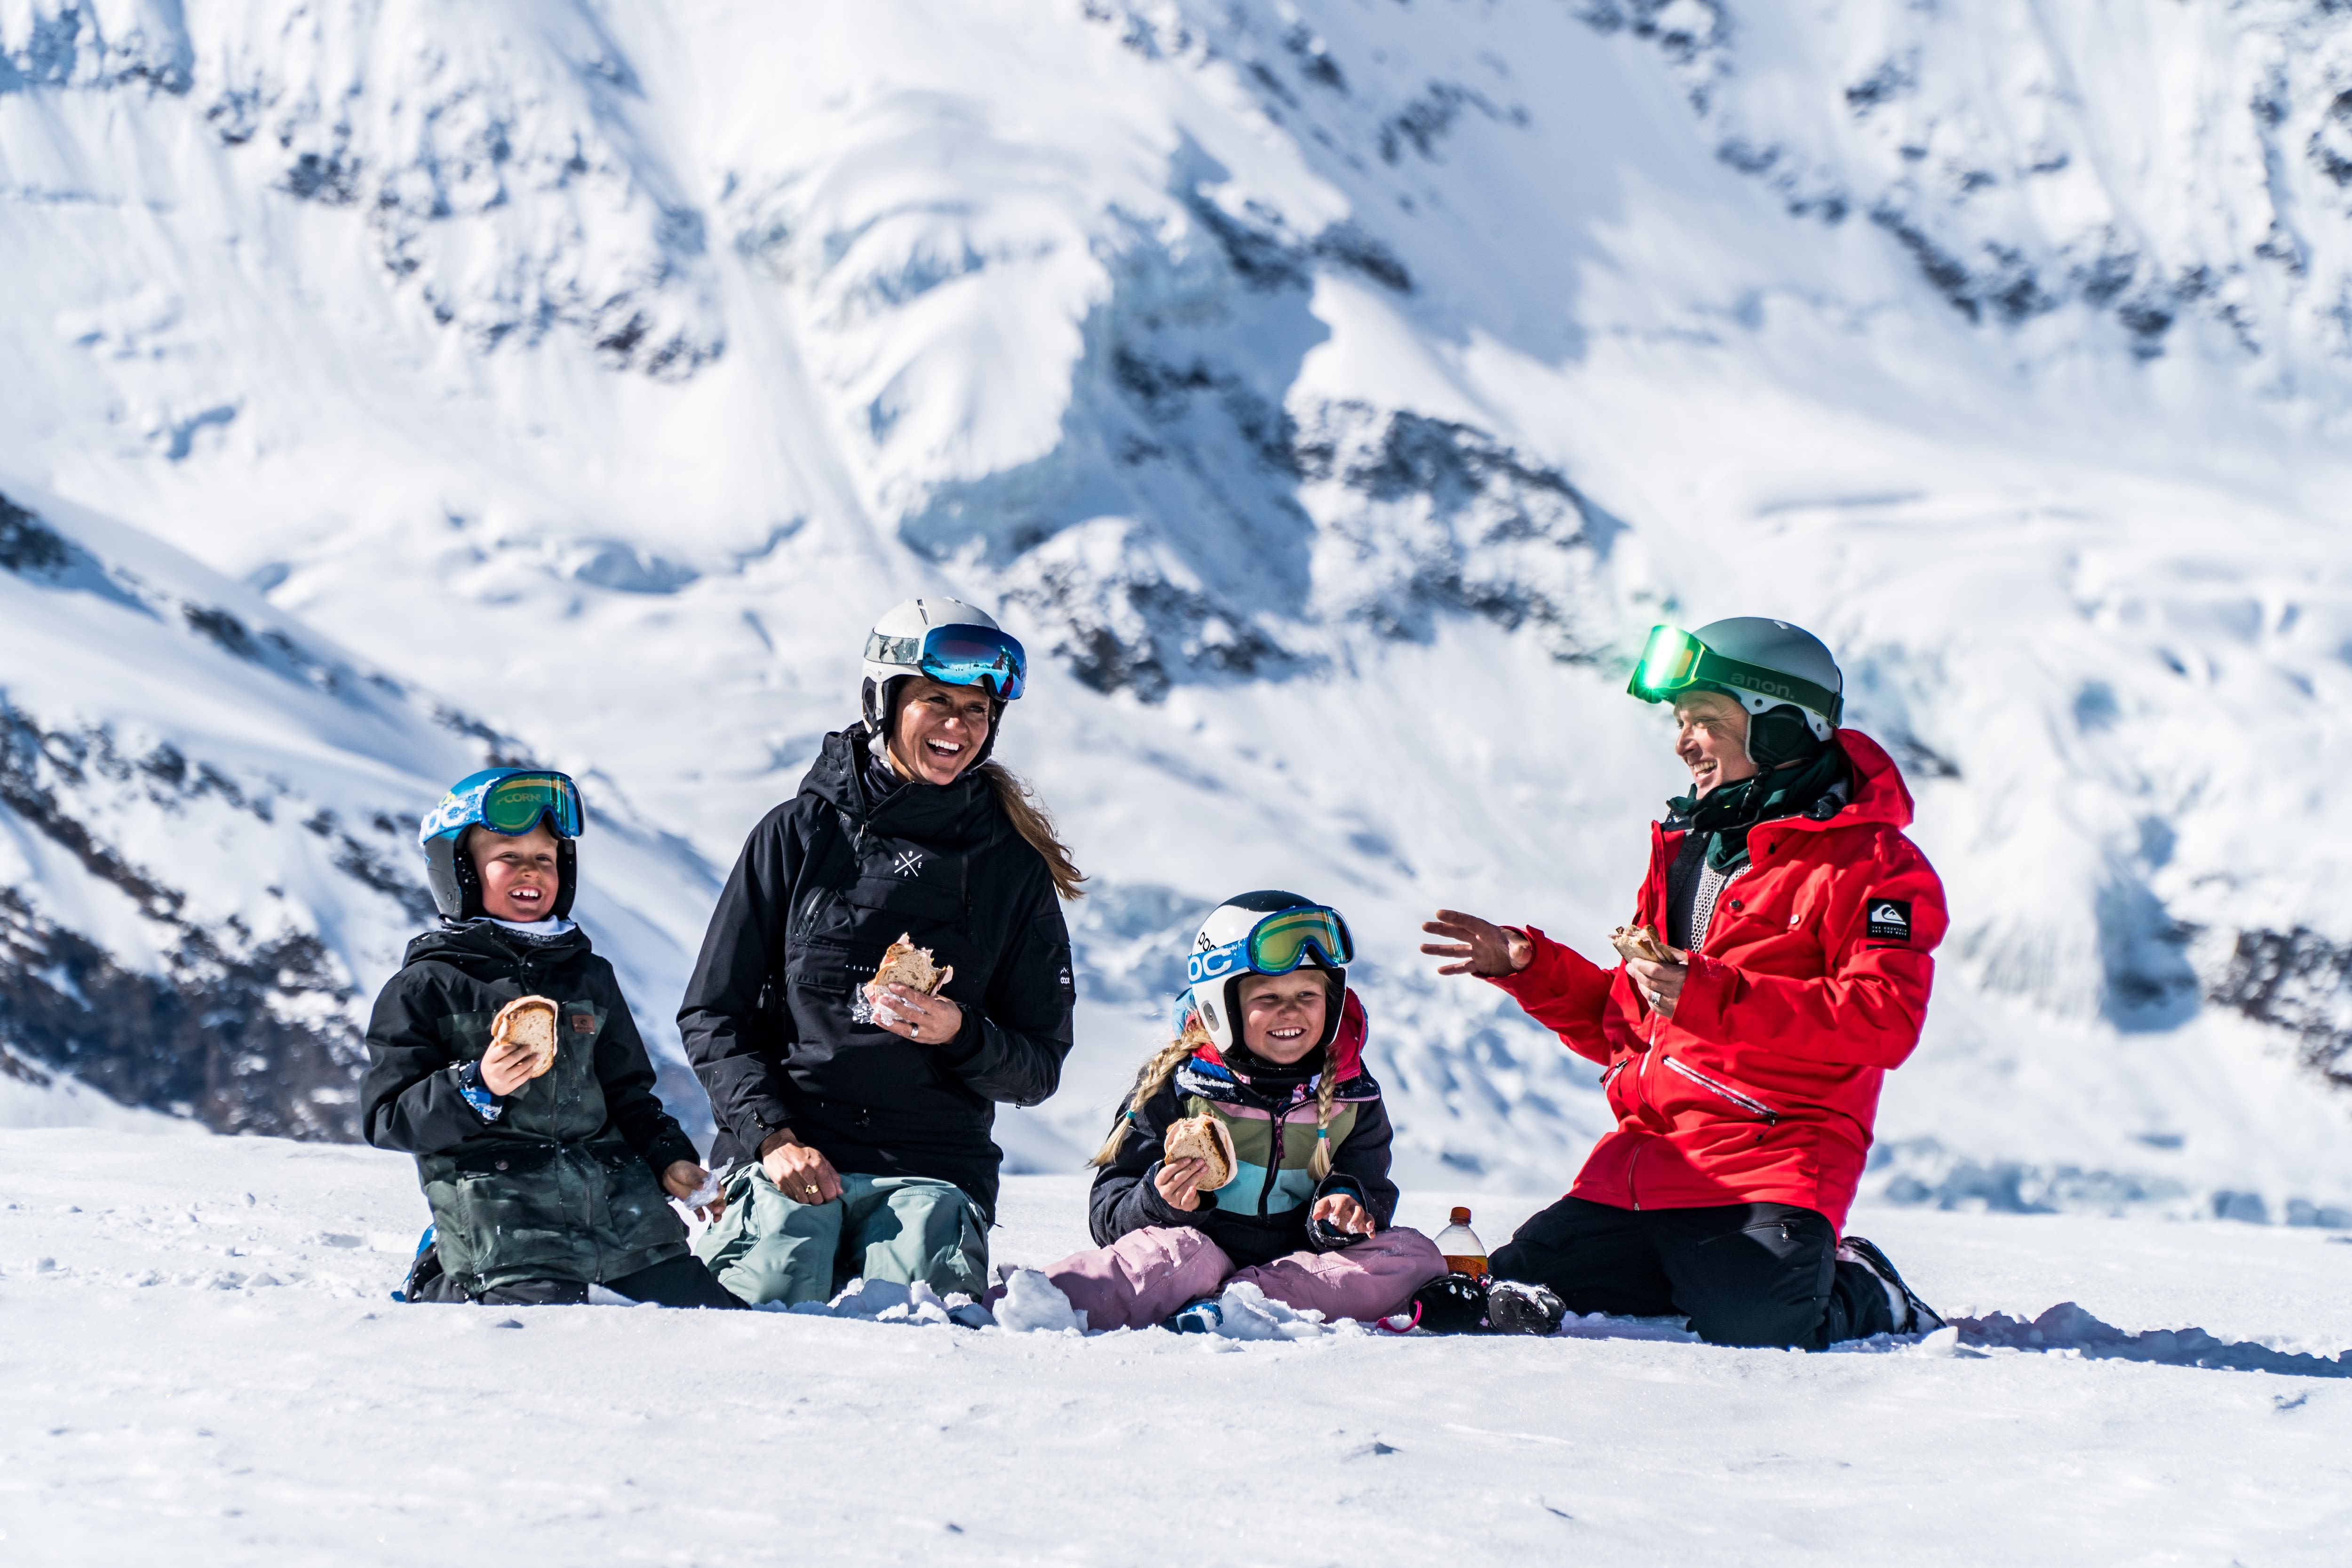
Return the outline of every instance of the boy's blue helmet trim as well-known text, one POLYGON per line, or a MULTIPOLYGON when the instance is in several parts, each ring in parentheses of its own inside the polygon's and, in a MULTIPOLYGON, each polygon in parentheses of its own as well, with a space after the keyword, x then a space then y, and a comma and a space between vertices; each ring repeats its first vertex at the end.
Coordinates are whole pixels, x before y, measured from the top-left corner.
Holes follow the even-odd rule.
POLYGON ((484 914, 478 876, 470 856, 464 852, 464 835, 475 826, 509 837, 520 837, 545 824, 557 837, 559 885, 551 910, 555 919, 569 917, 578 882, 576 839, 584 829, 585 815, 575 782, 568 775, 553 770, 503 767, 478 771, 455 784, 420 826, 419 839, 426 858, 429 883, 436 908, 446 920, 476 920, 484 914))
POLYGON ((482 826, 507 836, 522 836, 544 823, 561 838, 577 838, 585 828, 584 814, 576 783, 568 775, 552 770, 504 767, 481 770, 455 784, 420 826, 420 842, 460 835, 468 826, 482 826))

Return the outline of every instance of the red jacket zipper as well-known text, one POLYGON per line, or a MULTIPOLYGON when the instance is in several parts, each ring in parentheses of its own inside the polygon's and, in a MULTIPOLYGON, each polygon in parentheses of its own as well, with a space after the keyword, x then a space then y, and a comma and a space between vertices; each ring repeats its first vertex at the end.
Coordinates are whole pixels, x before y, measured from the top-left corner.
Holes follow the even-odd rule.
POLYGON ((1754 1114, 1769 1125, 1776 1125, 1780 1117, 1778 1112, 1762 1102, 1738 1091, 1694 1069, 1679 1059, 1668 1058, 1664 1061, 1668 1068, 1754 1114))

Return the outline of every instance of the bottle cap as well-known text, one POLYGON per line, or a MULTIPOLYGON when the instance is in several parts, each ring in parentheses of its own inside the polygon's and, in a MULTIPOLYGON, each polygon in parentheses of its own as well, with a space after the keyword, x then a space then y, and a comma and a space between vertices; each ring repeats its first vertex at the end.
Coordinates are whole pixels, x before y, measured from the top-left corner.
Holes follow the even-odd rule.
POLYGON ((1467 1207, 1457 1206, 1452 1209, 1450 1224, 1466 1226, 1471 1223, 1471 1210, 1467 1207))

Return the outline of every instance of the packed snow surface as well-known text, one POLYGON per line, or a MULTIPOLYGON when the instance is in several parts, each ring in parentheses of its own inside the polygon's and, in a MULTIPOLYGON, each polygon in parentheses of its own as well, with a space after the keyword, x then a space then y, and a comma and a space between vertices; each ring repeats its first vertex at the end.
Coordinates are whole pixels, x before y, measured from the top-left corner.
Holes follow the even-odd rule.
MULTIPOLYGON (((1404 1338, 1344 1330, 1255 1342, 1142 1331, 1016 1333, 782 1312, 412 1307, 391 1302, 424 1215, 409 1161, 364 1150, 279 1142, 42 1129, 0 1134, 0 1554, 25 1566, 101 1562, 404 1563, 452 1542, 480 1561, 709 1564, 747 1562, 1423 1564, 1445 1561, 2341 1563, 2352 1516, 2352 1247, 2306 1228, 1870 1209, 1856 1217, 1935 1305, 1963 1323, 1956 1342, 1864 1344, 1832 1354, 1728 1351, 1685 1342, 1672 1324, 1583 1320, 1555 1340, 1404 1338)), ((1013 1178, 992 1251, 1004 1267, 1046 1263, 1084 1243, 1082 1182, 1013 1178)), ((1538 1200, 1483 1195, 1475 1219, 1492 1244, 1538 1200)), ((1411 1196, 1406 1216, 1430 1228, 1456 1194, 1430 1188, 1411 1196)))

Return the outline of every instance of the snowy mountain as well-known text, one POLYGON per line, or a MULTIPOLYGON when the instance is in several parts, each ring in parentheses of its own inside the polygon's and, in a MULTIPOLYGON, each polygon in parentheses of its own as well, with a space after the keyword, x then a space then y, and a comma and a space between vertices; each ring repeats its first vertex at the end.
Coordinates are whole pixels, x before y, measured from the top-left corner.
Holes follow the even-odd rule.
POLYGON ((591 786, 584 913, 660 1041, 719 874, 851 706, 859 637, 878 607, 921 589, 999 605, 1045 667, 1004 735, 1097 879, 1079 906, 1084 1032, 1064 1094, 1004 1131, 1017 1164, 1066 1169, 1151 1037, 1191 922, 1238 886, 1298 885, 1349 910, 1413 1179, 1461 1187, 1556 1185, 1605 1121, 1591 1074, 1486 988, 1439 983, 1414 952, 1416 921, 1440 902, 1538 924, 1594 953, 1622 914, 1673 769, 1661 715, 1622 696, 1624 663, 1651 623, 1769 612, 1816 629, 1845 660, 1852 720, 1903 761, 1956 915, 1926 1045, 1888 1087, 1877 1191, 1913 1203, 2118 1206, 2352 1224, 2352 931, 2328 784, 2352 768, 2352 591, 2343 539, 2352 364, 2352 16, 2323 1, 1765 5, 1723 0, 773 5, 566 0, 0 0, 0 643, 6 923, 0 1016, 11 1071, 231 1127, 342 1136, 355 1025, 419 913, 409 825, 446 781, 496 752, 572 768, 591 786))

